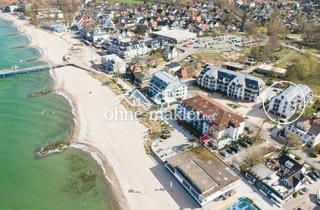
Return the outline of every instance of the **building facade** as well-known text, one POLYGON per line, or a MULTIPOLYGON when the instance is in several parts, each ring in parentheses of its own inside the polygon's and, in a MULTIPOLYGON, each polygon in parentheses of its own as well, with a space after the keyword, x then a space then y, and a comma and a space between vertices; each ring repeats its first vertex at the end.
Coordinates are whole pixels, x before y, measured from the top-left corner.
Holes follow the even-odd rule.
POLYGON ((183 153, 178 154, 166 160, 166 167, 169 171, 178 181, 186 190, 199 205, 203 206, 217 198, 223 195, 234 188, 239 185, 239 176, 227 165, 216 156, 205 148, 200 146, 192 149, 183 153))
POLYGON ((304 117, 302 116, 295 122, 288 125, 285 130, 285 134, 288 138, 291 135, 293 135, 300 139, 302 145, 306 145, 310 147, 312 147, 320 143, 320 117, 314 119, 310 117, 304 117))
POLYGON ((168 46, 164 49, 163 54, 163 58, 167 61, 169 61, 176 58, 178 55, 178 53, 176 47, 172 46, 168 46))
POLYGON ((115 54, 120 57, 124 59, 128 59, 133 58, 139 56, 145 55, 151 52, 151 49, 147 47, 147 46, 144 42, 136 40, 122 40, 118 38, 111 38, 107 43, 106 41, 105 47, 110 54, 115 54))
POLYGON ((269 107, 268 109, 269 113, 276 115, 282 118, 288 119, 296 113, 294 112, 301 110, 306 105, 310 104, 312 101, 313 97, 313 93, 309 87, 305 85, 301 84, 297 85, 298 86, 292 85, 290 86, 272 99, 270 102, 269 107))
POLYGON ((101 63, 104 69, 107 73, 116 73, 123 74, 126 72, 126 68, 125 63, 121 58, 114 54, 110 54, 112 55, 106 55, 101 57, 101 63))
POLYGON ((227 108, 216 102, 199 95, 189 98, 185 100, 177 107, 177 117, 181 120, 188 122, 191 126, 203 134, 209 136, 211 140, 210 140, 216 148, 220 149, 226 145, 238 139, 239 135, 243 133, 244 128, 245 124, 244 118, 233 111, 227 108))
POLYGON ((200 74, 197 81, 198 85, 203 88, 209 91, 219 92, 232 98, 239 100, 252 101, 256 101, 260 99, 260 96, 265 88, 265 84, 262 79, 248 75, 220 68, 215 67, 207 66, 200 74))
POLYGON ((155 74, 154 75, 151 80, 149 86, 148 94, 151 99, 157 104, 159 105, 170 104, 186 98, 187 96, 187 86, 179 80, 179 79, 164 71, 162 71, 155 74))

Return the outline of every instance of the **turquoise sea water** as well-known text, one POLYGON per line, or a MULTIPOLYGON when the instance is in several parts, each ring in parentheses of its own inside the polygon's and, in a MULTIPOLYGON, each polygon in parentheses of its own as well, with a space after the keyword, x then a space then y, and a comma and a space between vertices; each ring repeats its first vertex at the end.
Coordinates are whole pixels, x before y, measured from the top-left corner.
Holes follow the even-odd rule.
MULTIPOLYGON (((93 159, 81 151, 72 150, 38 160, 34 160, 34 151, 41 146, 68 140, 72 133, 72 117, 71 108, 65 98, 55 94, 51 94, 35 97, 30 97, 30 93, 50 88, 53 82, 48 72, 43 72, 0 80, 0 196, 0 210, 87 210, 114 209, 113 199, 104 182, 101 171, 93 159)), ((10 68, 14 65, 21 66, 29 66, 38 65, 45 62, 38 60, 40 55, 37 49, 27 47, 28 40, 6 21, 0 20, 0 69, 10 68)))

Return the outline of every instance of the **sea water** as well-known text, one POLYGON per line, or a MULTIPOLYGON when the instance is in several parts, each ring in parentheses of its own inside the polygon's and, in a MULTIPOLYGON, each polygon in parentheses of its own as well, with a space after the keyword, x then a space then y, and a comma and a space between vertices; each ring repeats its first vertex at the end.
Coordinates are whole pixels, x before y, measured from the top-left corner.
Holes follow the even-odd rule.
MULTIPOLYGON (((31 94, 42 90, 49 90, 53 83, 48 71, 8 78, 0 78, 0 210, 90 210, 115 209, 113 198, 105 183, 102 173, 95 161, 86 154, 77 150, 69 150, 65 152, 40 159, 34 159, 34 151, 43 146, 59 142, 67 142, 72 135, 73 116, 71 108, 66 99, 56 94, 52 93, 40 96, 32 97, 31 94)), ((28 38, 22 34, 8 21, 0 20, 0 69, 12 68, 13 66, 24 67, 45 64, 40 59, 40 54, 37 49, 30 47, 28 38)))

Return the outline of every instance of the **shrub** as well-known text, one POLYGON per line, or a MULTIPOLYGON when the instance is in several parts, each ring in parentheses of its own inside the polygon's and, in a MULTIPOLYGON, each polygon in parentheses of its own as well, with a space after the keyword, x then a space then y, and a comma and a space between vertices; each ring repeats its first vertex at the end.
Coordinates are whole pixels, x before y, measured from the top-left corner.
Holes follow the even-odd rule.
POLYGON ((295 159, 298 161, 302 159, 300 156, 296 155, 295 154, 295 159))
POLYGON ((312 158, 316 158, 318 156, 317 152, 313 151, 310 153, 310 155, 312 158))

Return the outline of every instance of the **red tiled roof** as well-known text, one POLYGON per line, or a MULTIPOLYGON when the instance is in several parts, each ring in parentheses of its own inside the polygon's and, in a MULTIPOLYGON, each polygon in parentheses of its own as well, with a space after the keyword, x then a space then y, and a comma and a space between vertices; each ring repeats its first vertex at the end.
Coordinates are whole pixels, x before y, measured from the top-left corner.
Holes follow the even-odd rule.
POLYGON ((234 124, 234 127, 239 127, 240 123, 244 122, 244 118, 233 111, 232 110, 225 107, 219 103, 213 100, 209 100, 209 99, 199 95, 198 95, 191 98, 184 100, 183 102, 197 111, 210 118, 214 124, 218 127, 218 130, 223 130, 227 128, 229 124, 230 123, 234 124))

